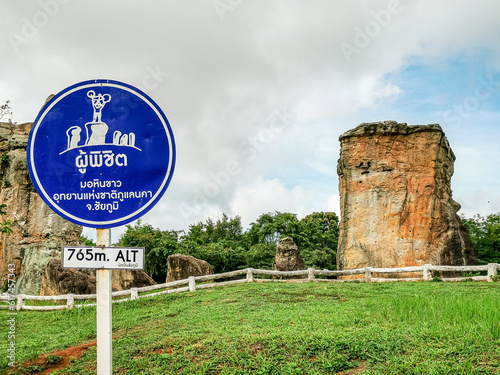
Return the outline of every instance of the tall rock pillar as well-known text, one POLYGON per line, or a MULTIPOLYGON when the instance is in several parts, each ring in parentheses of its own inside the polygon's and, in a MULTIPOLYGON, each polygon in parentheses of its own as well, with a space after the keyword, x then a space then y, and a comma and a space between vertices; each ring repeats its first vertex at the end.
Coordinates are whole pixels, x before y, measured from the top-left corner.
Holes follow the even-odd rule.
POLYGON ((0 178, 1 182, 0 199, 0 204, 5 204, 5 216, 0 217, 0 221, 10 220, 13 233, 9 235, 0 232, 0 262, 1 284, 6 282, 8 264, 13 264, 16 276, 16 293, 35 295, 39 294, 45 269, 52 257, 60 257, 64 245, 79 243, 82 227, 67 221, 53 212, 38 195, 29 177, 26 153, 29 132, 32 127, 31 123, 17 125, 9 123, 0 123, 0 178))
POLYGON ((338 164, 341 216, 337 261, 338 269, 352 269, 370 266, 388 268, 429 264, 442 265, 460 265, 475 264, 476 260, 471 241, 457 214, 460 205, 452 199, 451 180, 455 156, 441 127, 436 124, 421 126, 410 126, 392 121, 374 123, 364 123, 340 136, 341 150, 338 164))

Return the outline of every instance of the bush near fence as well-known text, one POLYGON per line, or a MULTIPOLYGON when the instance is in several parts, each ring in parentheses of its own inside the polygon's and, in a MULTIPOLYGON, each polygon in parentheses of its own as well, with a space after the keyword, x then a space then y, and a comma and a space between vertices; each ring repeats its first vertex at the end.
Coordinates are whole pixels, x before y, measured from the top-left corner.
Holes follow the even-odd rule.
MULTIPOLYGON (((114 304, 137 299, 169 293, 176 293, 220 286, 251 282, 398 282, 432 281, 433 277, 432 272, 487 272, 487 276, 479 276, 444 278, 440 280, 450 282, 467 280, 492 282, 498 278, 499 263, 491 263, 486 265, 468 266, 440 266, 430 265, 395 268, 380 268, 370 267, 347 270, 317 270, 313 268, 295 271, 278 271, 255 269, 250 268, 218 274, 193 277, 177 281, 121 291, 112 292, 114 304), (422 277, 408 278, 391 278, 373 277, 378 274, 407 273, 422 273, 422 277), (361 278, 351 279, 341 279, 337 277, 361 275, 361 278), (214 282, 221 279, 230 281, 214 282), (291 276, 297 276, 297 279, 290 279, 291 276), (256 276, 263 276, 268 278, 260 278, 256 276), (241 279, 233 279, 241 276, 241 279)), ((53 310, 79 307, 96 306, 96 303, 87 303, 97 299, 97 294, 81 295, 72 294, 52 296, 33 296, 21 294, 14 295, 0 295, 0 300, 9 301, 16 298, 16 310, 53 310), (25 303, 29 301, 42 301, 41 305, 30 305, 25 303), (79 304, 74 301, 87 301, 79 304), (57 300, 62 302, 57 304, 57 300)), ((4 309, 9 308, 8 303, 0 306, 4 309)))

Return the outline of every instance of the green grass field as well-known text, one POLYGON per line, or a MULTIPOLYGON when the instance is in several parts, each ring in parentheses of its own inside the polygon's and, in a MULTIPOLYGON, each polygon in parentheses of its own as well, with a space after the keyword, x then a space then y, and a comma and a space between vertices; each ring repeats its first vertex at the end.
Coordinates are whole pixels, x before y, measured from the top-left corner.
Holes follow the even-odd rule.
MULTIPOLYGON (((142 299, 113 306, 113 365, 115 374, 408 374, 500 374, 500 283, 465 282, 455 283, 418 282, 414 283, 347 284, 303 283, 255 283, 142 299)), ((18 364, 46 353, 95 340, 96 334, 95 307, 66 311, 44 312, 19 312, 16 318, 16 347, 18 364)), ((96 373, 96 346, 85 351, 83 356, 55 374, 83 374, 96 373)), ((1 328, 1 352, 6 353, 8 324, 5 314, 1 328)), ((5 354, 0 359, 0 372, 12 374, 5 354)))

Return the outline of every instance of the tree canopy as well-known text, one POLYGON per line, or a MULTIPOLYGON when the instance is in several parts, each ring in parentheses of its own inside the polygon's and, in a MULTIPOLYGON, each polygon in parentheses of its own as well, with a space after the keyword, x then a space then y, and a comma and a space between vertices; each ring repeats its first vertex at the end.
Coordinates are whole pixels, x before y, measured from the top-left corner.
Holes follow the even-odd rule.
POLYGON ((314 213, 299 221, 295 214, 276 212, 263 214, 244 231, 240 216, 230 217, 225 213, 217 222, 209 218, 205 221, 190 225, 188 232, 164 231, 155 228, 139 220, 135 225, 126 225, 127 231, 121 236, 118 246, 145 247, 145 271, 157 281, 164 282, 167 271, 167 259, 169 255, 176 253, 194 256, 211 264, 216 273, 225 272, 249 267, 253 268, 272 269, 276 247, 282 237, 292 237, 299 248, 307 266, 321 268, 335 269, 338 234, 338 218, 335 213, 329 212, 314 213))
POLYGON ((491 214, 485 217, 484 216, 476 215, 471 218, 466 218, 462 215, 462 220, 464 225, 468 231, 475 249, 479 264, 496 263, 500 263, 500 213, 496 214, 491 214))
MULTIPOLYGON (((336 269, 336 259, 339 231, 339 219, 334 212, 315 212, 299 220, 296 214, 285 212, 269 212, 261 215, 244 231, 240 216, 230 217, 225 213, 219 221, 209 218, 205 221, 190 225, 188 231, 163 231, 139 220, 135 225, 126 225, 127 230, 120 238, 118 246, 145 247, 145 271, 158 282, 164 282, 167 272, 167 259, 169 255, 179 253, 196 257, 210 263, 216 273, 226 272, 249 267, 271 270, 279 240, 285 237, 292 237, 299 249, 306 267, 336 269)), ((485 217, 478 215, 471 218, 461 218, 471 237, 480 264, 500 263, 500 214, 493 214, 485 217)))
POLYGON ((179 232, 173 231, 162 231, 155 228, 151 225, 138 220, 136 224, 126 226, 127 230, 120 238, 118 245, 126 247, 144 247, 145 251, 145 267, 144 271, 157 281, 164 282, 167 272, 167 259, 169 255, 177 253, 179 245, 179 232))

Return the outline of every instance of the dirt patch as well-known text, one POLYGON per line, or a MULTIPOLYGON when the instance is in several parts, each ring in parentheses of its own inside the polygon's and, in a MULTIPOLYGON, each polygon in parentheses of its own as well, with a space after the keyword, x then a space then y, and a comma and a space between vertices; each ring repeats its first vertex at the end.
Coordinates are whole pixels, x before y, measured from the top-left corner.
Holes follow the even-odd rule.
MULTIPOLYGON (((174 352, 173 348, 167 347, 169 348, 164 348, 151 352, 153 354, 165 354, 172 355, 174 352)), ((139 359, 140 357, 139 355, 138 357, 134 357, 135 359, 139 359)))
POLYGON ((36 367, 43 369, 35 374, 51 374, 53 371, 65 368, 69 365, 71 360, 78 360, 84 352, 89 348, 97 345, 96 341, 92 342, 75 346, 62 350, 51 352, 53 353, 44 354, 33 360, 27 361, 22 364, 22 367, 26 369, 36 367))
POLYGON ((360 366, 339 372, 338 375, 354 375, 358 374, 366 369, 367 362, 362 362, 360 365, 360 366))

